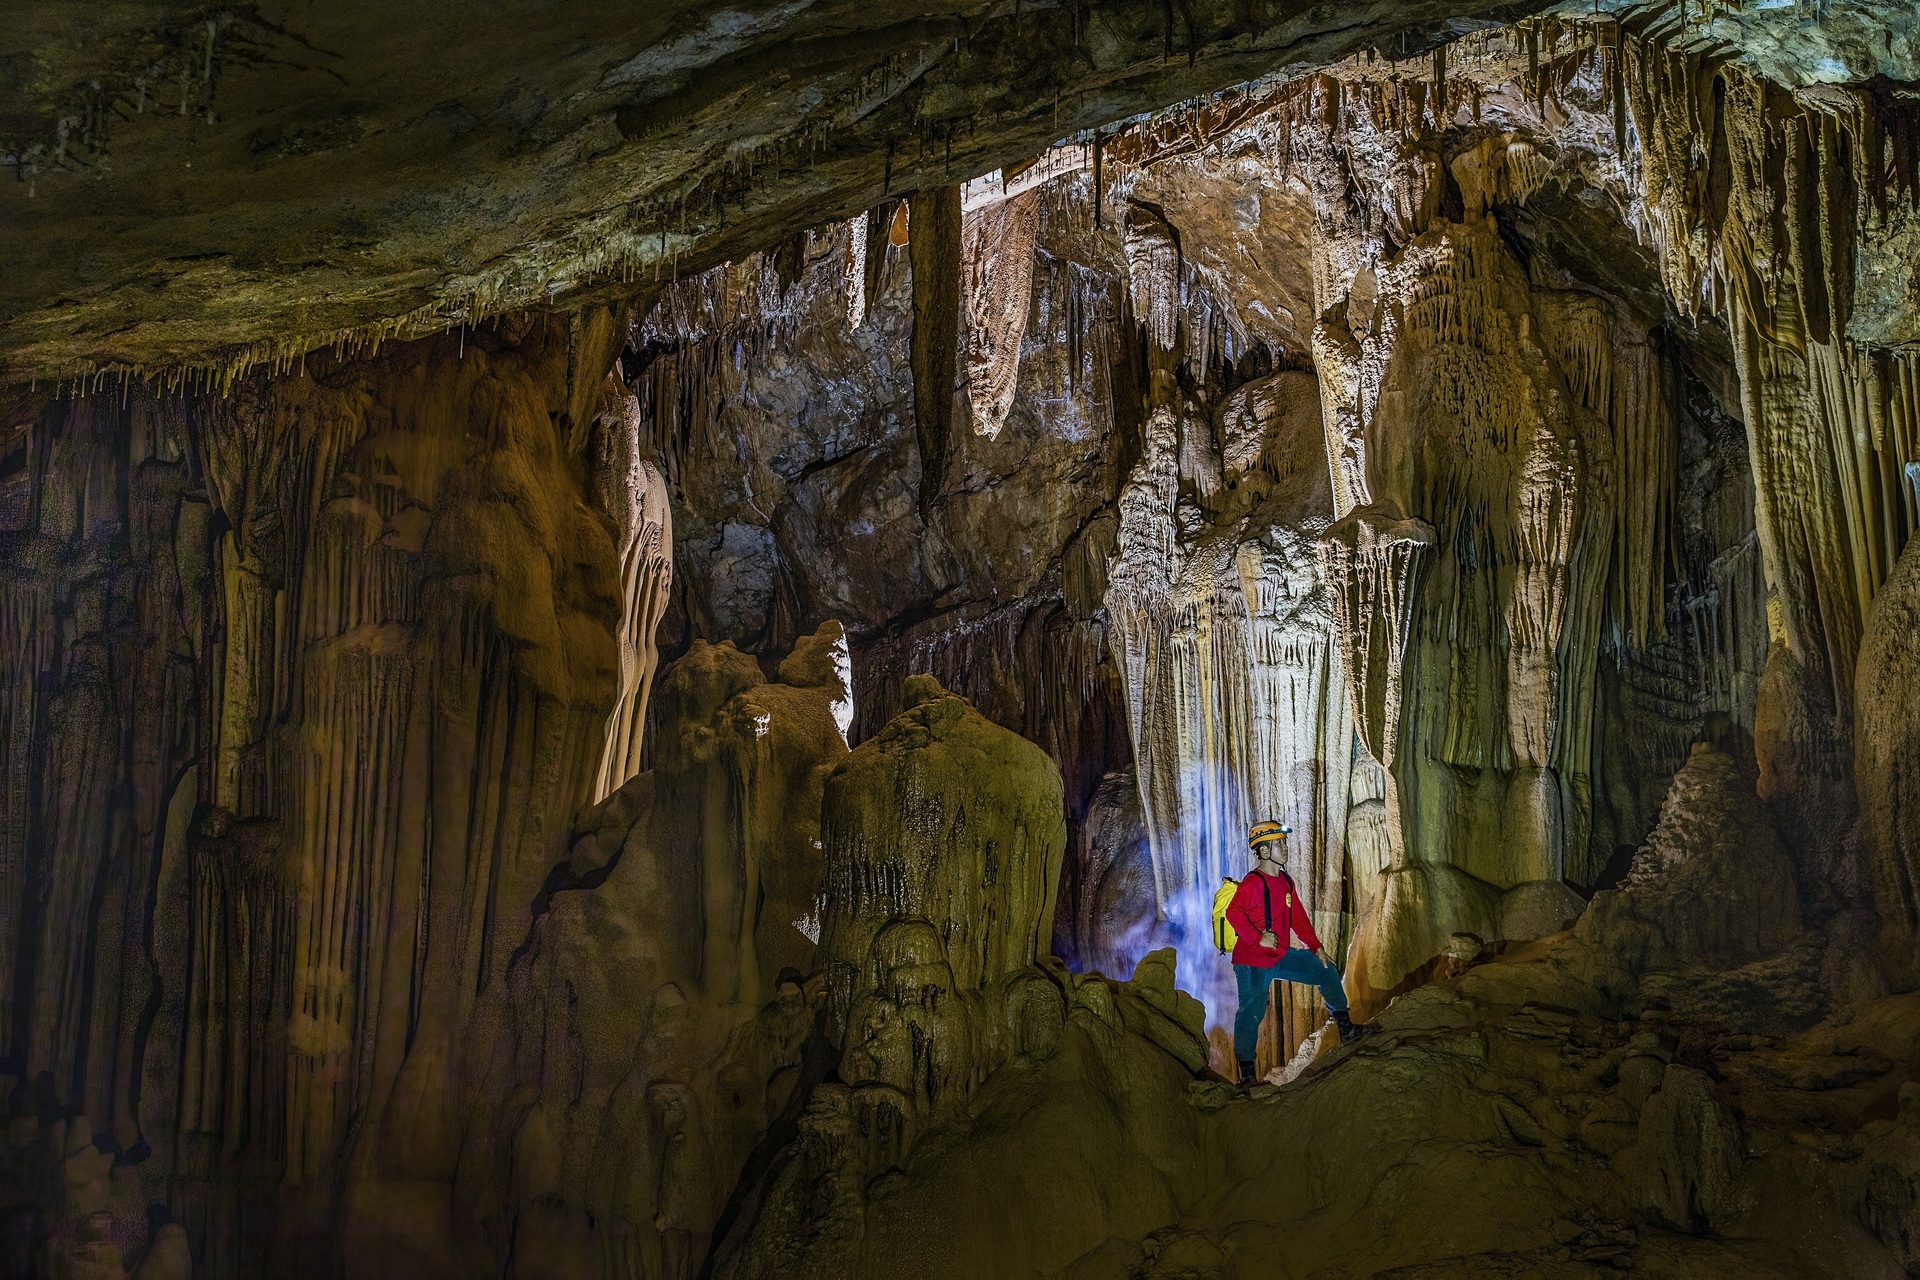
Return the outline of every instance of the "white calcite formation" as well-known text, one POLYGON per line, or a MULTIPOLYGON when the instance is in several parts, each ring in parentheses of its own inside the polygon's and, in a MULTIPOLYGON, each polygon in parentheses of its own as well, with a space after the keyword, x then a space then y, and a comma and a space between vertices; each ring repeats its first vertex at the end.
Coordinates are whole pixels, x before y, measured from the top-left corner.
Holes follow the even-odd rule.
MULTIPOLYGON (((1519 939, 1555 929, 1580 908, 1563 882, 1593 883, 1607 857, 1591 840, 1598 782, 1596 665, 1603 651, 1630 655, 1666 644, 1669 530, 1647 514, 1675 501, 1679 387, 1670 337, 1623 295, 1576 288, 1539 260, 1524 261, 1494 215, 1588 182, 1611 192, 1659 264, 1660 277, 1683 314, 1716 309, 1735 332, 1730 372, 1755 450, 1759 551, 1715 563, 1711 614, 1689 618, 1690 642, 1757 741, 1761 786, 1843 896, 1880 873, 1848 864, 1850 680, 1864 620, 1915 515, 1905 478, 1914 381, 1900 326, 1911 299, 1900 255, 1909 222, 1911 130, 1876 90, 1811 90, 1789 98, 1738 66, 1667 51, 1657 35, 1554 20, 1469 42, 1423 71, 1367 60, 1278 92, 1270 105, 1199 112, 1170 136, 1211 136, 1198 163, 1175 158, 1153 188, 1235 165, 1306 208, 1316 322, 1306 345, 1318 370, 1336 536, 1322 541, 1357 721, 1352 902, 1363 917, 1357 978, 1388 987, 1435 956, 1452 932, 1519 939), (1764 679, 1750 663, 1752 593, 1763 561, 1775 642, 1764 679), (1389 871, 1389 892, 1374 894, 1362 867, 1389 871), (1734 688, 1752 691, 1758 710, 1742 710, 1734 688)), ((1129 494, 1153 494, 1174 518, 1123 524, 1117 582, 1133 557, 1172 559, 1188 484, 1205 494, 1211 479, 1155 440, 1190 411, 1155 373, 1145 455, 1129 494)), ((1197 277, 1169 273, 1180 232, 1129 221, 1134 303, 1152 352, 1186 339, 1170 326, 1197 277)), ((1128 678, 1132 702, 1156 701, 1137 658, 1128 678)), ((1191 746, 1169 773, 1206 754, 1191 746)))
POLYGON ((608 735, 595 788, 595 800, 603 800, 641 770, 642 746, 651 684, 659 662, 657 635, 672 589, 672 515, 666 482, 655 464, 639 456, 638 402, 613 378, 616 391, 601 417, 599 474, 610 491, 600 497, 618 527, 623 611, 617 638, 621 666, 619 698, 608 722, 608 735))
MULTIPOLYGON (((1230 1019, 1234 998, 1230 970, 1200 944, 1217 885, 1247 869, 1245 833, 1250 822, 1273 817, 1295 828, 1287 849, 1292 872, 1333 936, 1339 934, 1350 721, 1329 604, 1313 536, 1331 517, 1314 379, 1299 372, 1279 372, 1237 388, 1214 417, 1182 394, 1177 374, 1197 321, 1180 302, 1183 273, 1178 246, 1163 217, 1138 204, 1127 215, 1126 253, 1132 298, 1146 337, 1151 381, 1143 453, 1120 496, 1116 549, 1105 595, 1114 660, 1122 673, 1159 919, 1190 940, 1188 982, 1205 993, 1216 1024, 1230 1019)), ((1317 997, 1301 991, 1292 1040, 1313 1023, 1317 997)))

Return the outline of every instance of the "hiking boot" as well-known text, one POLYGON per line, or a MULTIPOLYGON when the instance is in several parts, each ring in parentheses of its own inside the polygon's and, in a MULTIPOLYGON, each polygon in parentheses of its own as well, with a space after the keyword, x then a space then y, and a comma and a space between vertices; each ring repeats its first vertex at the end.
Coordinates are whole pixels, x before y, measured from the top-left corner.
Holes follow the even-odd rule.
POLYGON ((1339 1031, 1342 1044, 1349 1044, 1367 1036, 1377 1033, 1380 1029, 1377 1024, 1357 1024, 1352 1021, 1346 1010, 1332 1012, 1331 1017, 1339 1031))
POLYGON ((1239 1076, 1238 1083, 1244 1087, 1250 1086, 1256 1082, 1255 1062, 1250 1060, 1238 1060, 1237 1063, 1239 1076))

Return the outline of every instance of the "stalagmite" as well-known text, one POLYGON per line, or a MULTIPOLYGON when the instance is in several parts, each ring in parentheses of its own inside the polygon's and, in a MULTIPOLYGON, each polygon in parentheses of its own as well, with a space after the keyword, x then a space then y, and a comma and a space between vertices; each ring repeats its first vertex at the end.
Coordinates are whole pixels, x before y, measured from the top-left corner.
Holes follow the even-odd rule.
POLYGON ((1180 248, 1174 231, 1159 210, 1133 203, 1128 210, 1124 243, 1133 312, 1145 330, 1151 383, 1147 389, 1149 403, 1156 407, 1174 404, 1173 367, 1178 360, 1183 340, 1180 319, 1180 248))
POLYGON ((1854 722, 1854 762, 1862 806, 1861 834, 1880 920, 1881 962, 1907 983, 1920 981, 1915 938, 1920 937, 1920 801, 1912 765, 1920 745, 1914 713, 1915 683, 1920 679, 1913 638, 1920 625, 1920 541, 1910 540, 1893 574, 1880 592, 1862 645, 1854 722))
POLYGON ((489 1086, 486 1108, 511 1159, 513 1207, 523 1236, 515 1255, 533 1275, 560 1277, 588 1259, 618 1258, 613 1274, 691 1277, 753 1147, 786 1107, 814 1085, 806 1047, 825 992, 812 973, 821 866, 819 812, 824 780, 848 754, 835 709, 846 700, 843 632, 830 622, 786 655, 775 684, 733 646, 698 644, 667 671, 656 698, 656 762, 578 816, 568 858, 550 874, 535 920, 511 967, 513 1067, 489 1086))
POLYGON ((1789 862, 1765 810, 1754 802, 1750 782, 1734 760, 1708 743, 1698 743, 1674 779, 1658 824, 1636 856, 1620 892, 1625 904, 1612 904, 1653 927, 1654 944, 1682 963, 1763 961, 1789 948, 1802 928, 1800 904, 1789 862))
POLYGON ((954 991, 973 992, 1035 962, 1044 952, 1063 843, 1058 774, 1033 745, 991 724, 928 677, 912 677, 905 691, 907 707, 830 780, 822 817, 827 861, 821 943, 837 1019, 845 1023, 869 991, 869 956, 877 958, 888 920, 923 917, 946 958, 925 957, 922 962, 950 967, 954 991), (903 814, 891 811, 904 795, 916 806, 903 814))
POLYGON ((177 1222, 168 1222, 158 1227, 146 1255, 132 1273, 132 1280, 191 1280, 194 1271, 186 1230, 177 1222))
MULTIPOLYGON (((1069 974, 1045 956, 1045 938, 1064 841, 1060 778, 1036 746, 990 723, 931 678, 917 674, 906 681, 904 710, 833 773, 823 802, 827 903, 820 942, 833 1023, 844 1035, 836 1081, 819 1086, 799 1128, 796 1159, 770 1183, 763 1215, 792 1225, 792 1238, 755 1234, 731 1260, 730 1275, 825 1274, 858 1254, 869 1223, 883 1241, 899 1228, 882 1189, 891 1172, 916 1166, 922 1137, 967 1117, 980 1088, 1006 1062, 1046 1071, 1061 1055, 1072 1070, 1076 1043, 1092 1029, 1143 1079, 1186 1078, 1205 1063, 1201 1005, 1177 987, 1173 951, 1146 954, 1126 982, 1069 974)), ((972 1229, 952 1196, 938 1196, 949 1212, 928 1214, 920 1242, 972 1229)), ((1046 1252, 1070 1252, 1071 1238, 1046 1252)))

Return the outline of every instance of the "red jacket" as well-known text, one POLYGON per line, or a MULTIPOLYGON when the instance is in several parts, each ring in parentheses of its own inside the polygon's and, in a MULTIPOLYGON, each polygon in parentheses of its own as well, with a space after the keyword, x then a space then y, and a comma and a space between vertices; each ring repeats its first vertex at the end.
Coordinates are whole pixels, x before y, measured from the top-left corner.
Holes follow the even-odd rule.
POLYGON ((1271 878, 1255 868, 1242 880, 1227 910, 1227 919, 1236 931, 1237 939, 1232 955, 1232 964, 1264 968, 1278 963, 1289 946, 1289 931, 1311 950, 1318 952, 1321 945, 1304 905, 1291 879, 1283 873, 1271 878), (1269 950, 1261 945, 1260 934, 1270 928, 1280 945, 1280 950, 1269 950))

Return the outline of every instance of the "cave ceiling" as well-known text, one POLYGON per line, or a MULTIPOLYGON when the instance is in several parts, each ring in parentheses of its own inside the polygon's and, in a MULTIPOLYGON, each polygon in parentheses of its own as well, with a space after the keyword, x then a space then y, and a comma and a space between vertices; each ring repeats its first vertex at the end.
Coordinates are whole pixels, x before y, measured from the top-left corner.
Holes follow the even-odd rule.
MULTIPOLYGON (((198 6, 134 3, 38 5, 0 32, 0 204, 8 270, 0 274, 0 380, 13 381, 107 369, 234 364, 375 336, 431 331, 527 305, 571 306, 710 265, 895 195, 1017 163, 1057 139, 1258 77, 1299 73, 1372 47, 1403 56, 1544 8, 1534 0, 1430 0, 1333 5, 1125 0, 1091 5, 972 0, 934 10, 893 0, 643 4, 606 10, 532 0, 485 9, 418 0, 404 4, 198 6)), ((1878 0, 1827 5, 1817 28, 1778 10, 1693 16, 1692 42, 1747 50, 1784 76, 1850 78, 1912 72, 1915 45, 1878 0)))

